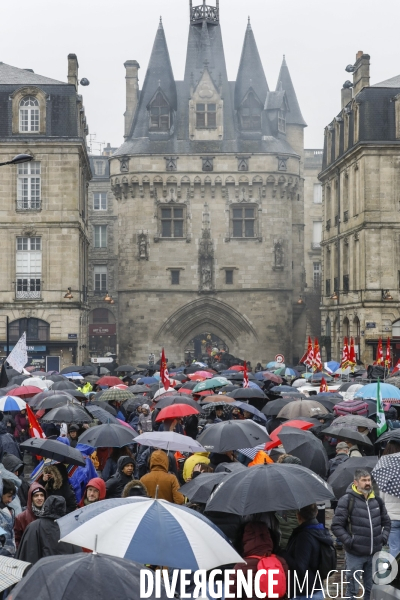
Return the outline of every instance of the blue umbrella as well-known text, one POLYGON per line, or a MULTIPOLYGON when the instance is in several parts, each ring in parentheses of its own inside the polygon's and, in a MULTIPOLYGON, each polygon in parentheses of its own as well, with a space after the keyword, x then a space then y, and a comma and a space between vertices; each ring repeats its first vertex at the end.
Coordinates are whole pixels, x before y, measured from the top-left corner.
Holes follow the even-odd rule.
POLYGON ((335 361, 324 362, 324 368, 330 373, 334 373, 339 369, 340 365, 341 364, 335 361))
POLYGON ((26 402, 19 397, 9 396, 5 396, 0 399, 0 411, 4 412, 11 411, 20 411, 26 408, 26 402))
MULTIPOLYGON (((390 384, 384 383, 380 383, 380 387, 381 395, 383 400, 396 400, 400 399, 400 390, 396 387, 390 384)), ((354 398, 368 398, 377 399, 377 383, 371 383, 364 386, 355 393, 354 398)))
POLYGON ((73 379, 83 379, 83 375, 77 372, 69 372, 71 373, 64 374, 62 375, 66 378, 73 379))
POLYGON ((255 407, 245 402, 236 401, 231 403, 230 402, 230 406, 236 406, 242 410, 245 411, 249 412, 254 415, 256 416, 263 421, 267 421, 266 416, 255 407))
POLYGON ((282 392, 296 393, 298 391, 297 389, 287 385, 278 385, 280 386, 275 386, 271 388, 270 389, 271 392, 277 394, 281 393, 282 392))
POLYGON ((154 377, 142 377, 136 381, 139 384, 149 384, 158 383, 158 379, 157 379, 154 377))
POLYGON ((195 571, 199 569, 210 570, 220 565, 240 562, 240 557, 220 530, 204 516, 184 506, 180 506, 166 501, 147 498, 117 498, 94 503, 61 518, 57 521, 60 527, 61 541, 66 541, 98 552, 129 559, 145 564, 162 565, 174 568, 195 571))

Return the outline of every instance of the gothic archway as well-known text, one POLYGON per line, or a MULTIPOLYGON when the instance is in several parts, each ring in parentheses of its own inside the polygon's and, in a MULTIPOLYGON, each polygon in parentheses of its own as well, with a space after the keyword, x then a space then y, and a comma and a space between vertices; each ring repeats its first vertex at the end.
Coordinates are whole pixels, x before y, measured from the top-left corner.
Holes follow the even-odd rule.
POLYGON ((194 358, 198 360, 211 355, 214 349, 221 350, 229 353, 229 348, 226 344, 225 341, 213 333, 207 331, 193 337, 185 346, 185 358, 189 359, 194 358))

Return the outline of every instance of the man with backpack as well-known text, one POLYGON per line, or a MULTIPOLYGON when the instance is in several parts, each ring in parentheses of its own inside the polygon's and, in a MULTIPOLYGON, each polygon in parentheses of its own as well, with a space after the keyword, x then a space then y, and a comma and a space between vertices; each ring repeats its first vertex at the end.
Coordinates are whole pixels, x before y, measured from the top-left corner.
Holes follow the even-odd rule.
POLYGON ((355 571, 363 571, 363 585, 365 589, 364 600, 369 600, 372 584, 372 559, 374 554, 380 551, 387 541, 389 536, 391 523, 384 504, 381 498, 375 496, 372 486, 370 473, 364 469, 356 469, 354 476, 354 482, 347 490, 346 494, 339 500, 332 523, 332 532, 344 544, 346 559, 346 569, 351 572, 348 576, 349 585, 348 589, 349 597, 354 600, 358 596, 360 572, 354 577, 355 571))
POLYGON ((321 584, 331 570, 336 570, 336 553, 332 538, 326 528, 317 520, 318 508, 315 503, 304 507, 297 511, 297 518, 299 525, 293 532, 288 542, 286 551, 282 554, 289 566, 288 597, 303 600, 310 598, 314 600, 324 600, 324 593, 321 589, 321 584))

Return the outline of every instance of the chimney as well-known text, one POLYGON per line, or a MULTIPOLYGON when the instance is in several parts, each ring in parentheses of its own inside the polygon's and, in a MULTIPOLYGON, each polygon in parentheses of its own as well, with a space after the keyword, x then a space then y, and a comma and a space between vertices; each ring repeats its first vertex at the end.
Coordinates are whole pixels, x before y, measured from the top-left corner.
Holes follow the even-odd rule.
POLYGON ((124 135, 125 139, 129 136, 138 103, 139 92, 138 73, 140 66, 136 60, 129 60, 124 63, 126 71, 126 111, 124 115, 125 119, 124 135))
POLYGON ((69 54, 68 57, 68 84, 74 85, 76 89, 77 91, 78 89, 78 70, 79 66, 77 56, 74 54, 69 54))
POLYGON ((355 69, 353 73, 354 95, 355 96, 365 87, 369 87, 370 83, 370 57, 368 54, 364 54, 362 51, 358 51, 356 57, 356 61, 354 67, 355 69))
POLYGON ((352 99, 352 89, 347 87, 343 87, 341 90, 341 105, 342 111, 352 99))

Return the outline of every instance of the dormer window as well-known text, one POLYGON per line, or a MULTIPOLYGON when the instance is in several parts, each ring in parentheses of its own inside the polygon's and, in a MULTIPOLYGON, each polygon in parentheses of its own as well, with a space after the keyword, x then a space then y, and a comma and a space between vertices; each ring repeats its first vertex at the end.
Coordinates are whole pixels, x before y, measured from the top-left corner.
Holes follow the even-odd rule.
POLYGON ((160 90, 150 104, 150 123, 149 127, 150 131, 169 131, 170 127, 170 108, 169 104, 160 90))
POLYGON ((249 92, 241 107, 240 112, 241 126, 242 130, 247 131, 261 131, 261 106, 253 92, 249 92))
POLYGON ((278 131, 282 133, 286 133, 286 120, 285 113, 283 110, 279 110, 278 115, 278 131))
POLYGON ((217 127, 217 105, 214 103, 196 103, 196 128, 208 128, 212 129, 217 127))
POLYGON ((20 127, 19 128, 20 132, 39 132, 40 116, 39 102, 35 97, 31 96, 26 96, 20 101, 19 114, 19 123, 20 127))

